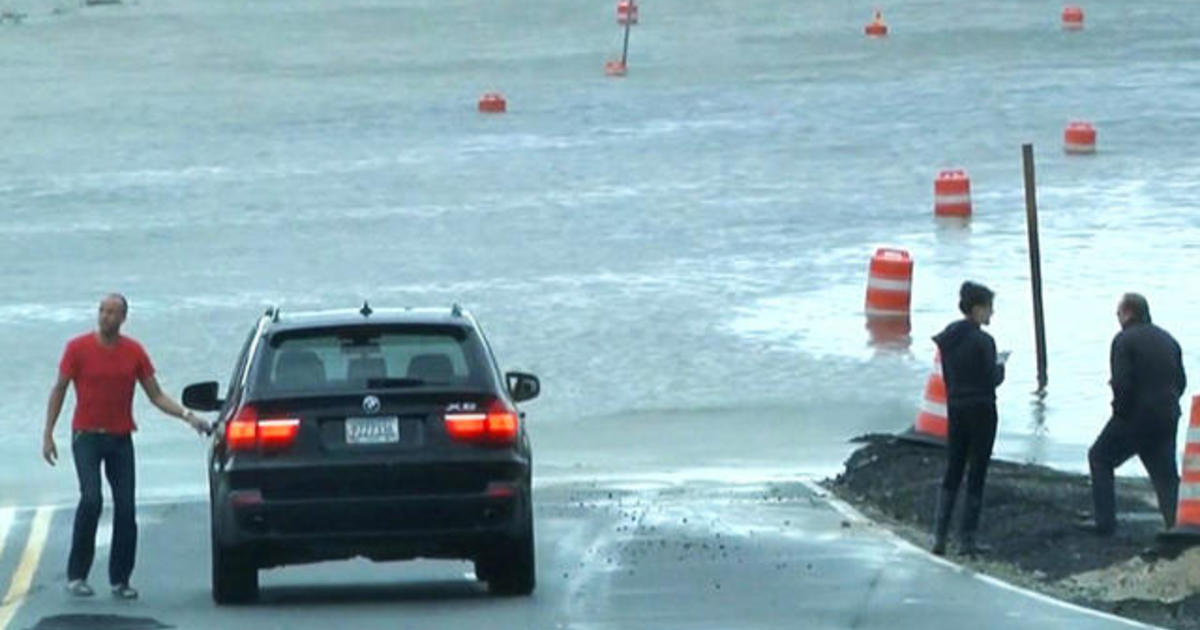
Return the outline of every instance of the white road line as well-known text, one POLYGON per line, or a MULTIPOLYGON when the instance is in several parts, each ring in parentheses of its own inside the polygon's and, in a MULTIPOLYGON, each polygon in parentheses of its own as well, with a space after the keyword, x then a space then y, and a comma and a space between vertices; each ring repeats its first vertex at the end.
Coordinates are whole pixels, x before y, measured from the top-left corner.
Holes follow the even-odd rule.
MULTIPOLYGON (((960 572, 968 573, 973 578, 993 586, 1017 593, 1038 601, 1105 620, 1119 622, 1131 627, 1152 630, 1163 630, 1162 628, 1082 606, 1045 595, 1007 582, 998 578, 976 572, 930 553, 925 549, 914 544, 883 526, 878 526, 879 531, 897 547, 925 557, 935 563, 960 572)), ((800 479, 801 483, 807 487, 838 512, 853 522, 876 524, 851 505, 834 496, 814 481, 807 479, 800 479)))
POLYGON ((29 590, 38 566, 48 536, 51 519, 55 510, 49 506, 42 506, 37 509, 33 519, 28 540, 18 566, 12 577, 11 584, 0 608, 0 630, 4 630, 12 620, 29 590))

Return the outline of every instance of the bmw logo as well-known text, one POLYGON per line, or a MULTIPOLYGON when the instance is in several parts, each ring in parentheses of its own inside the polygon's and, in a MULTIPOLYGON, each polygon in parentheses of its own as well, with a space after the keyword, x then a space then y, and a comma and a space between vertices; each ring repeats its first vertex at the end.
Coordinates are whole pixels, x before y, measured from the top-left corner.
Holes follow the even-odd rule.
POLYGON ((369 395, 363 399, 362 406, 364 412, 371 414, 375 414, 379 412, 381 408, 381 401, 377 396, 369 395))

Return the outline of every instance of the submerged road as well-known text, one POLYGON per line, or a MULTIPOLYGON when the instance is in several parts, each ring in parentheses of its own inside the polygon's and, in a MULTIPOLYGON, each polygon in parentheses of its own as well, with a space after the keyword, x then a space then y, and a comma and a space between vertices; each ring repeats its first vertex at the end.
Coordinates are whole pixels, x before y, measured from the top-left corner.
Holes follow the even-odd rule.
POLYGON ((535 488, 539 585, 533 597, 494 599, 474 577, 470 563, 420 561, 404 563, 337 562, 264 571, 260 602, 244 607, 215 607, 209 595, 208 505, 197 500, 145 505, 139 511, 140 545, 134 585, 142 591, 139 602, 113 601, 105 586, 108 529, 102 520, 101 539, 91 577, 97 597, 74 600, 63 591, 72 507, 0 510, 0 573, 7 594, 0 610, 0 629, 149 630, 155 628, 205 629, 444 628, 620 629, 897 628, 1045 628, 1102 629, 1146 626, 1075 608, 999 585, 929 556, 863 519, 804 477, 732 482, 718 470, 625 479, 556 479, 535 488))

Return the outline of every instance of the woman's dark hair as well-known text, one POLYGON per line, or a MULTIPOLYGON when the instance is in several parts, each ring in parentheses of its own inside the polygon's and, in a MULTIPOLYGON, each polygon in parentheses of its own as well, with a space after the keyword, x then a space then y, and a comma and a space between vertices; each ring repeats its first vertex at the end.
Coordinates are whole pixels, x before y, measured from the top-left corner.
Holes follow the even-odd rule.
POLYGON ((960 294, 959 309, 965 315, 970 315, 972 308, 978 305, 984 306, 991 305, 994 299, 994 292, 985 286, 971 281, 965 281, 960 288, 960 294))

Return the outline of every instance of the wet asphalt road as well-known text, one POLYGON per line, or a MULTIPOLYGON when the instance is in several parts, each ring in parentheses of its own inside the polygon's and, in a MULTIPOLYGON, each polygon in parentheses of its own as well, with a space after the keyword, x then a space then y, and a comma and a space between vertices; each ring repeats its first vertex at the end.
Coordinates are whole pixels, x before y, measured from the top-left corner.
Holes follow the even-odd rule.
MULTIPOLYGON (((1081 611, 999 586, 925 555, 832 501, 806 477, 731 483, 705 472, 624 479, 561 479, 535 488, 539 585, 533 597, 494 599, 474 577, 469 563, 424 561, 378 564, 358 560, 264 571, 260 602, 244 607, 216 607, 210 599, 207 506, 201 501, 170 502, 140 507, 140 548, 134 582, 143 594, 138 602, 116 602, 102 588, 94 599, 74 600, 63 592, 72 508, 0 512, 0 528, 6 532, 0 566, 10 591, 0 611, 0 629, 62 629, 139 630, 154 628, 304 629, 331 628, 661 628, 665 629, 768 628, 1118 628, 1138 625, 1081 611)), ((103 522, 92 586, 103 587, 109 530, 103 522)))

